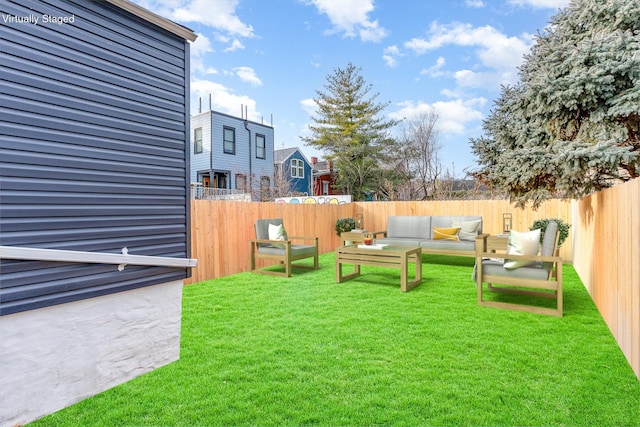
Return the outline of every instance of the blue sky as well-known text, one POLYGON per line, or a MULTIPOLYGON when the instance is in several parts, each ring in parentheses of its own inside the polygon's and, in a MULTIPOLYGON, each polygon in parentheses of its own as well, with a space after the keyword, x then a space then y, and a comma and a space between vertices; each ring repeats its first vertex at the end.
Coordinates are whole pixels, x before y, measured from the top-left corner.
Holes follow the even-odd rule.
POLYGON ((517 82, 517 68, 534 41, 534 35, 546 27, 551 16, 569 4, 569 0, 133 0, 138 4, 192 29, 199 37, 191 46, 191 113, 198 113, 198 98, 202 98, 203 111, 208 109, 211 94, 212 109, 240 117, 242 104, 247 108, 249 119, 275 125, 275 148, 298 147, 308 157, 323 157, 323 153, 303 144, 299 136, 308 135, 317 90, 324 90, 327 75, 351 62, 361 69, 361 74, 372 87, 371 94, 379 93, 377 102, 390 103, 383 113, 393 119, 411 119, 423 112, 434 111, 438 116, 441 164, 461 178, 464 169, 475 166, 468 139, 480 136, 482 123, 500 92, 500 85, 517 82))

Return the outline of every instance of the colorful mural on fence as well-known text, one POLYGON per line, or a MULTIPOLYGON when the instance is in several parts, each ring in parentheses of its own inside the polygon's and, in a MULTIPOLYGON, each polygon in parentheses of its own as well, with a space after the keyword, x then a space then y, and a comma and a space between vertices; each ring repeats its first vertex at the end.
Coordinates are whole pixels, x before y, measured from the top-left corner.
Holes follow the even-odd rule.
POLYGON ((333 204, 337 205, 342 204, 351 203, 351 195, 331 195, 329 196, 310 196, 288 197, 276 198, 274 202, 278 203, 307 204, 333 204))

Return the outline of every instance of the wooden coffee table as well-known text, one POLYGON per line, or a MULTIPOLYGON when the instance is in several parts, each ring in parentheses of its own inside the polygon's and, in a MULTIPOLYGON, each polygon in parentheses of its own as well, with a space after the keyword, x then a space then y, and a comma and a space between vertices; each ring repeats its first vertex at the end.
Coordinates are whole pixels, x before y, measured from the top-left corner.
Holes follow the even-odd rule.
POLYGON ((340 283, 360 275, 360 266, 363 265, 396 268, 400 269, 401 274, 400 283, 402 292, 406 292, 421 283, 422 277, 422 252, 420 247, 411 247, 389 246, 382 249, 364 248, 359 248, 357 245, 338 247, 335 252, 336 268, 336 282, 340 283), (415 276, 414 280, 408 281, 408 266, 409 262, 415 262, 415 276), (354 266, 354 273, 343 275, 342 270, 344 264, 350 264, 354 266))

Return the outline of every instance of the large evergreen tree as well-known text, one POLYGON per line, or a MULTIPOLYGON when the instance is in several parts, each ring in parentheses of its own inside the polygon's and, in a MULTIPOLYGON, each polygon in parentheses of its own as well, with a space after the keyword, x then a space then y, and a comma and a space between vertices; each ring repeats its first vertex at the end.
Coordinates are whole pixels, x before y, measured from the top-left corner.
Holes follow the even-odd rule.
POLYGON ((531 201, 534 206, 551 197, 578 198, 620 182, 640 176, 640 2, 625 0, 572 0, 569 6, 555 15, 546 31, 540 34, 520 70, 520 80, 517 85, 504 88, 491 113, 484 123, 485 136, 470 141, 480 167, 474 174, 495 187, 506 189, 512 201, 522 206, 531 201))
POLYGON ((361 69, 350 63, 344 69, 336 68, 333 73, 327 76, 327 82, 324 86, 325 91, 316 91, 317 96, 314 100, 317 107, 316 116, 312 117, 313 124, 309 126, 312 135, 302 138, 306 143, 323 151, 327 159, 331 160, 337 173, 336 186, 353 196, 354 200, 364 200, 365 196, 376 191, 384 174, 381 165, 385 164, 386 150, 393 145, 387 129, 396 125, 397 121, 381 118, 380 114, 388 104, 375 103, 379 94, 369 95, 372 86, 366 82, 360 73, 361 69))

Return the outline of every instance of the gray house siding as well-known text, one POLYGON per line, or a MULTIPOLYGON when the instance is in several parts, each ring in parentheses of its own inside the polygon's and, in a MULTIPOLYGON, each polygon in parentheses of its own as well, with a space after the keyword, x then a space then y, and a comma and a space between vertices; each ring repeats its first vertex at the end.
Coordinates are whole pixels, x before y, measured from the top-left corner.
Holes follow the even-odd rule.
MULTIPOLYGON (((6 246, 117 253, 127 246, 129 254, 189 258, 189 211, 188 172, 189 168, 188 123, 188 63, 189 47, 186 40, 106 2, 72 1, 14 1, 0 0, 2 15, 74 17, 74 22, 61 25, 49 24, 4 23, 0 28, 1 61, 0 102, 0 245, 6 246)), ((189 274, 189 269, 179 268, 127 266, 121 273, 113 265, 11 260, 1 260, 0 314, 5 315, 36 308, 182 279, 189 274)))
POLYGON ((193 146, 194 129, 201 127, 203 131, 203 152, 196 155, 191 147, 191 160, 192 164, 191 177, 191 182, 201 182, 201 173, 206 172, 227 174, 226 189, 237 189, 236 175, 241 174, 246 176, 253 175, 253 188, 258 189, 261 176, 269 177, 271 186, 273 186, 274 167, 273 162, 274 132, 273 127, 241 118, 214 111, 208 111, 195 115, 191 119, 191 145, 193 146), (235 133, 235 149, 233 153, 225 153, 223 141, 224 128, 233 129, 235 133), (256 134, 265 136, 265 159, 256 158, 256 134))
MULTIPOLYGON (((270 177, 270 186, 273 187, 274 183, 274 160, 273 156, 274 146, 274 132, 273 128, 254 122, 249 122, 248 125, 250 132, 250 141, 246 140, 247 147, 251 146, 251 154, 252 162, 251 167, 253 175, 255 176, 259 184, 260 177, 270 177), (256 158, 256 135, 258 134, 265 136, 265 159, 256 158)), ((249 138, 249 135, 245 129, 246 138, 249 138)))
POLYGON ((199 182, 198 173, 207 172, 211 169, 211 117, 210 112, 207 112, 191 117, 191 149, 191 170, 190 177, 191 183, 199 182), (194 133, 197 128, 202 128, 202 153, 194 153, 194 146, 195 142, 194 137, 194 133))

